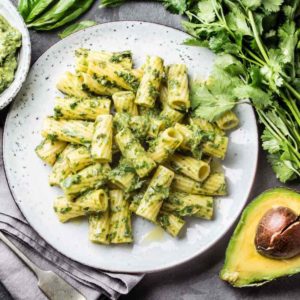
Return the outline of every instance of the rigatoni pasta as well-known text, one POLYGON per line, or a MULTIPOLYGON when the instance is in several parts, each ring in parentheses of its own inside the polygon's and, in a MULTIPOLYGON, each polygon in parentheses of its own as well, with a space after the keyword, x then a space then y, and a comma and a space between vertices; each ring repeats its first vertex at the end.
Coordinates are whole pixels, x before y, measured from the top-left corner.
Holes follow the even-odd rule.
POLYGON ((62 189, 64 194, 54 199, 54 211, 59 221, 66 222, 77 217, 88 218, 89 226, 89 238, 92 243, 108 244, 133 243, 132 213, 162 228, 173 237, 179 236, 185 224, 185 217, 212 220, 214 213, 214 197, 227 195, 227 186, 224 173, 214 167, 217 159, 225 159, 229 140, 224 131, 234 128, 239 122, 237 115, 231 111, 227 111, 213 123, 193 115, 190 110, 190 105, 187 67, 181 63, 164 66, 164 60, 157 56, 148 56, 143 66, 134 66, 131 51, 118 52, 98 51, 81 48, 76 51, 75 73, 66 72, 57 84, 57 88, 64 94, 54 99, 54 115, 46 118, 42 130, 43 141, 36 147, 36 154, 46 163, 53 166, 49 178, 50 185, 56 185, 62 189))
POLYGON ((63 98, 58 96, 55 100, 54 112, 55 112, 54 116, 57 118, 79 120, 87 120, 94 121, 98 115, 103 114, 109 114, 110 110, 111 100, 107 98, 103 97, 96 98, 80 99, 73 97, 67 97, 63 98))
POLYGON ((161 82, 164 70, 163 69, 163 61, 160 57, 154 56, 147 57, 147 61, 143 70, 144 72, 140 85, 138 88, 135 103, 142 106, 149 107, 153 107, 158 96, 161 82))
POLYGON ((175 109, 183 111, 187 111, 190 107, 189 92, 188 80, 187 69, 186 65, 182 64, 173 64, 168 67, 167 83, 168 91, 168 95, 167 102, 169 106, 175 109))
POLYGON ((113 119, 112 115, 109 114, 105 115, 101 115, 96 118, 94 125, 94 132, 91 145, 91 154, 94 159, 100 162, 104 163, 111 162, 112 158, 112 153, 113 131, 113 119))
POLYGON ((60 153, 66 148, 67 144, 67 143, 62 141, 50 139, 51 138, 46 138, 36 147, 35 151, 38 156, 49 165, 54 165, 60 153))

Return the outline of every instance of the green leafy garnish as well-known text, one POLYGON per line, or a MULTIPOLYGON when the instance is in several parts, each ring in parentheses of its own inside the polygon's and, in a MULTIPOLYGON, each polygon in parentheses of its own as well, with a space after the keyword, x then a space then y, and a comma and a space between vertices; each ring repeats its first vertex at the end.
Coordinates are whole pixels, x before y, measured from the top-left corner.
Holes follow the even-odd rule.
POLYGON ((93 26, 97 24, 95 21, 89 20, 85 20, 78 23, 73 24, 69 26, 60 33, 58 34, 61 39, 62 37, 62 39, 74 33, 87 28, 93 26))

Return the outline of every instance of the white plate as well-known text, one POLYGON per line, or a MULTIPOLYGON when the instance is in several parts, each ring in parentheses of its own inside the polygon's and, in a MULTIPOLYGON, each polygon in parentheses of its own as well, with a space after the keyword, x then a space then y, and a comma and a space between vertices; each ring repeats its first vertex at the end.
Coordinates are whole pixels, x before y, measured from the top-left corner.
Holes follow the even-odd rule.
POLYGON ((12 3, 8 0, 0 0, 0 15, 4 16, 10 24, 21 32, 22 36, 22 46, 19 52, 18 62, 18 66, 16 71, 14 80, 8 88, 0 94, 0 109, 1 109, 8 105, 14 98, 17 94, 21 88, 25 80, 30 66, 31 54, 31 49, 30 38, 29 33, 25 24, 22 18, 12 3))
POLYGON ((191 75, 206 77, 212 65, 214 56, 208 49, 183 46, 182 42, 189 36, 181 31, 156 24, 130 21, 101 24, 75 34, 61 41, 48 50, 34 65, 23 88, 13 106, 7 118, 4 135, 4 159, 7 176, 14 198, 30 224, 49 244, 65 255, 79 262, 94 267, 112 271, 133 272, 150 272, 165 269, 182 263, 203 252, 222 237, 236 219, 245 204, 251 188, 255 174, 258 151, 258 143, 256 121, 252 108, 248 105, 243 105, 238 108, 237 112, 241 120, 241 127, 231 134, 228 154, 224 164, 229 186, 229 196, 216 200, 216 216, 214 221, 190 220, 181 238, 174 239, 164 233, 155 237, 152 241, 145 237, 155 226, 144 220, 135 218, 133 224, 135 241, 133 245, 102 246, 88 242, 88 222, 71 222, 61 225, 53 211, 52 204, 54 197, 62 192, 58 189, 49 187, 48 182, 49 167, 44 165, 34 152, 34 148, 41 141, 40 132, 43 119, 53 111, 53 98, 60 93, 54 88, 59 76, 67 70, 72 70, 74 66, 74 50, 80 47, 118 51, 129 49, 133 52, 135 61, 138 66, 144 61, 147 54, 158 55, 164 58, 167 64, 179 62, 187 64, 191 75))

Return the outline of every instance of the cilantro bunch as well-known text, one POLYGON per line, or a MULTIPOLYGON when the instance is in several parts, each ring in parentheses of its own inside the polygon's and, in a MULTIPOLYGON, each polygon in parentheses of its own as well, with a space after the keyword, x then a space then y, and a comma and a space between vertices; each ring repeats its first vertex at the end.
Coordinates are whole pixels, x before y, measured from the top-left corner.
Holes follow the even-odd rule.
MULTIPOLYGON (((193 82, 191 97, 193 113, 212 122, 237 104, 249 99, 256 110, 260 121, 264 126, 262 137, 262 146, 268 153, 268 158, 279 180, 283 182, 294 179, 300 175, 300 112, 299 108, 300 98, 300 0, 165 0, 161 0, 163 4, 174 13, 183 14, 188 18, 183 23, 184 29, 194 37, 186 41, 187 45, 207 47, 218 55, 212 74, 206 82, 193 82)), ((109 5, 112 0, 103 0, 102 4, 109 5)), ((114 4, 119 4, 124 1, 117 0, 114 4)))

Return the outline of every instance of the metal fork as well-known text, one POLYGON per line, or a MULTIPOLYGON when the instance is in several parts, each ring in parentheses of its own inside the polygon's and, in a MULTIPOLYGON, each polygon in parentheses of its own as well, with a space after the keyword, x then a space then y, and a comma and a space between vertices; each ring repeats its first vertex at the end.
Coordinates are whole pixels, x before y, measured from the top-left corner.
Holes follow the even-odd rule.
POLYGON ((63 279, 52 271, 44 271, 38 267, 25 256, 21 251, 0 232, 0 239, 32 270, 38 279, 38 284, 39 288, 43 291, 48 298, 52 300, 86 300, 86 298, 70 285, 63 279))

